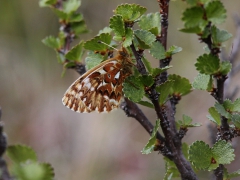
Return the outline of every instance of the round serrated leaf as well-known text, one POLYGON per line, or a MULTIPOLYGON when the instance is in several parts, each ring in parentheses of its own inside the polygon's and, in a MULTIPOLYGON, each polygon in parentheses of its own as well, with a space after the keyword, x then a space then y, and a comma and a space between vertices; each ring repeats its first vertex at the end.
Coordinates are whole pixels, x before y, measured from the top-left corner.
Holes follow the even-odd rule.
POLYGON ((121 15, 114 15, 114 16, 110 18, 109 27, 110 25, 110 27, 116 35, 116 36, 120 36, 121 37, 125 36, 125 28, 123 19, 121 15))
POLYGON ((203 18, 204 16, 204 9, 201 7, 191 7, 193 8, 189 8, 184 11, 183 14, 182 20, 186 23, 184 24, 185 28, 191 28, 195 27, 193 28, 199 27, 201 29, 206 26, 208 22, 203 18))
POLYGON ((154 42, 153 42, 149 51, 152 56, 157 59, 162 60, 160 59, 164 59, 166 58, 165 54, 165 50, 162 44, 158 41, 154 42))
POLYGON ((213 85, 213 80, 211 76, 212 75, 208 75, 199 73, 196 78, 195 77, 193 84, 192 82, 192 87, 195 89, 203 90, 207 90, 210 91, 212 89, 213 85))
POLYGON ((105 50, 109 48, 110 47, 104 44, 98 42, 101 41, 107 44, 110 44, 112 39, 112 36, 111 35, 107 33, 102 33, 104 34, 99 34, 101 35, 97 36, 90 40, 85 42, 84 47, 86 49, 94 51, 101 51, 105 50))
POLYGON ((205 6, 206 11, 206 15, 209 21, 210 21, 214 24, 224 23, 223 22, 225 21, 226 17, 226 10, 223 5, 222 2, 218 1, 213 1, 209 3, 208 3, 206 7, 205 6))
POLYGON ((145 7, 135 4, 123 4, 119 5, 116 9, 115 11, 114 9, 115 14, 121 15, 123 17, 124 21, 133 21, 137 19, 143 14, 145 13, 147 9, 145 7))
POLYGON ((150 30, 148 31, 153 30, 151 31, 156 37, 160 32, 161 25, 160 22, 160 13, 159 12, 155 13, 151 13, 146 15, 141 16, 141 17, 138 22, 139 27, 145 30, 150 30), (156 30, 154 29, 155 27, 156 29, 156 30))
POLYGON ((155 37, 151 32, 144 30, 135 30, 134 33, 135 36, 147 45, 150 46, 151 46, 153 42, 154 42, 156 38, 155 37))
POLYGON ((218 44, 226 41, 232 37, 232 34, 228 33, 227 31, 218 29, 216 26, 212 26, 211 30, 213 42, 215 45, 219 45, 218 44))
POLYGON ((233 149, 231 144, 226 142, 227 141, 221 140, 217 142, 216 142, 212 148, 212 153, 214 158, 217 162, 219 164, 229 164, 234 160, 235 156, 233 152, 234 152, 234 149, 233 149))
POLYGON ((7 150, 7 154, 10 158, 10 159, 16 163, 23 163, 30 160, 31 161, 37 161, 37 156, 35 152, 32 148, 25 145, 10 145, 12 146, 8 146, 7 150))
POLYGON ((123 88, 124 96, 130 99, 131 101, 136 102, 140 101, 143 97, 145 93, 143 84, 141 83, 140 79, 134 76, 129 76, 131 77, 126 78, 123 84, 123 88))
POLYGON ((182 96, 183 96, 191 92, 191 89, 192 87, 188 79, 175 74, 171 74, 173 75, 169 75, 168 78, 170 81, 174 81, 173 87, 172 85, 170 92, 171 90, 171 94, 178 94, 182 96))
POLYGON ((209 145, 202 141, 195 141, 189 148, 189 159, 196 168, 202 170, 207 170, 211 163, 212 153, 210 148, 209 145))
POLYGON ((197 61, 195 65, 197 69, 200 73, 205 74, 212 75, 218 72, 218 70, 220 67, 220 59, 218 57, 211 54, 205 54, 201 56, 197 59, 197 61))
POLYGON ((48 164, 46 163, 30 162, 26 163, 20 165, 22 166, 15 166, 15 168, 13 172, 14 175, 20 179, 27 180, 53 180, 54 176, 53 168, 48 164))

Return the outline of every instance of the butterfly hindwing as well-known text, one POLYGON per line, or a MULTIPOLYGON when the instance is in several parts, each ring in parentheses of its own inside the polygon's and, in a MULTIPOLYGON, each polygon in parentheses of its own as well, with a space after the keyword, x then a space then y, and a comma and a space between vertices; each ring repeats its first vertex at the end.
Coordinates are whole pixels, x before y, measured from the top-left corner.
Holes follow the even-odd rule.
POLYGON ((94 111, 101 112, 108 112, 115 108, 119 106, 121 99, 123 95, 122 89, 122 85, 126 77, 130 75, 131 71, 129 67, 133 65, 128 63, 131 61, 119 55, 114 58, 109 59, 103 62, 99 65, 88 71, 73 83, 66 92, 62 100, 64 105, 74 111, 79 112, 90 112, 94 111))

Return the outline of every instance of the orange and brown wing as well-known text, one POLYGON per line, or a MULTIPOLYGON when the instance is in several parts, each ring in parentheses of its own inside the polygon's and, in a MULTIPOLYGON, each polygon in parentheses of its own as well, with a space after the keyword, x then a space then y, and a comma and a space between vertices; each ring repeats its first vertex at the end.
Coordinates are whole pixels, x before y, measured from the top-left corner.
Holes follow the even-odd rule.
POLYGON ((66 92, 62 100, 64 105, 74 111, 79 112, 89 112, 93 111, 104 112, 108 112, 115 108, 119 106, 122 95, 122 84, 125 78, 122 69, 122 63, 118 60, 111 59, 104 62, 98 66, 89 71, 82 76, 73 83, 66 92))

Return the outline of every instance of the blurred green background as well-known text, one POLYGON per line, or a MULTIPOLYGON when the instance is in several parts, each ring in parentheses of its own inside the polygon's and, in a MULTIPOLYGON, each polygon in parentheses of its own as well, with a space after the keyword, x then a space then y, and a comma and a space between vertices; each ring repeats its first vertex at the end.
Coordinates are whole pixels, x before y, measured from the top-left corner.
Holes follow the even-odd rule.
MULTIPOLYGON (((51 163, 55 170, 57 180, 104 180, 108 179, 121 180, 156 180, 163 179, 165 169, 162 156, 156 152, 149 155, 144 155, 140 152, 150 137, 135 120, 127 117, 122 110, 118 109, 108 114, 81 114, 75 113, 63 106, 61 100, 64 93, 69 86, 79 75, 74 71, 68 70, 65 77, 61 78, 62 66, 57 63, 55 52, 41 43, 42 39, 49 35, 57 35, 59 26, 57 18, 49 8, 40 8, 37 0, 19 0, 17 1, 1 1, 0 10, 0 98, 0 103, 3 113, 2 119, 4 122, 9 144, 24 143, 34 148, 37 152, 40 161, 51 163)), ((192 82, 197 73, 194 66, 197 56, 203 53, 203 44, 199 43, 197 36, 185 34, 178 31, 182 27, 181 18, 181 13, 186 7, 185 3, 179 0, 170 2, 168 45, 176 45, 182 47, 183 51, 173 57, 173 68, 169 71, 188 78, 192 82)), ((108 25, 109 19, 113 14, 113 10, 121 3, 136 3, 144 6, 148 9, 147 13, 160 11, 157 1, 134 0, 128 1, 115 0, 109 1, 83 0, 80 11, 84 15, 87 25, 91 32, 80 37, 82 40, 87 40, 96 35, 98 31, 108 25)), ((176 120, 181 119, 183 113, 193 118, 195 122, 202 122, 202 127, 189 130, 183 141, 190 143, 197 139, 209 142, 210 135, 208 131, 209 122, 206 117, 208 108, 214 104, 214 100, 208 93, 201 91, 194 91, 189 95, 183 98, 177 108, 176 120)), ((219 26, 235 35, 236 29, 232 18, 234 14, 240 15, 240 0, 223 1, 228 12, 227 22, 219 26)), ((151 121, 155 122, 156 116, 153 110, 141 107, 151 121)), ((233 39, 225 43, 226 51, 229 55, 231 50, 233 39)), ((239 169, 239 160, 232 163, 231 171, 239 169)), ((204 172, 200 172, 199 179, 210 179, 209 175, 204 172)), ((157 66, 158 62, 152 58, 151 63, 157 66)), ((239 77, 233 82, 239 85, 239 77)))

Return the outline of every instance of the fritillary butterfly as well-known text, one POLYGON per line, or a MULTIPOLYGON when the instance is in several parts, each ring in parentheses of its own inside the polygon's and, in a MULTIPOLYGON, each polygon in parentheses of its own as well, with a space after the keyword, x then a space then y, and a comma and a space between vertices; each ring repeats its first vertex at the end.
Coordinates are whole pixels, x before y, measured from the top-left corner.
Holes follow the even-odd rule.
POLYGON ((78 112, 84 113, 88 113, 93 111, 102 112, 108 112, 115 108, 117 108, 119 105, 123 96, 123 83, 126 78, 132 74, 132 68, 133 64, 131 59, 126 49, 122 48, 123 49, 117 51, 117 55, 116 56, 105 61, 93 68, 88 71, 75 81, 68 89, 64 95, 62 99, 63 104, 72 110, 78 112))

